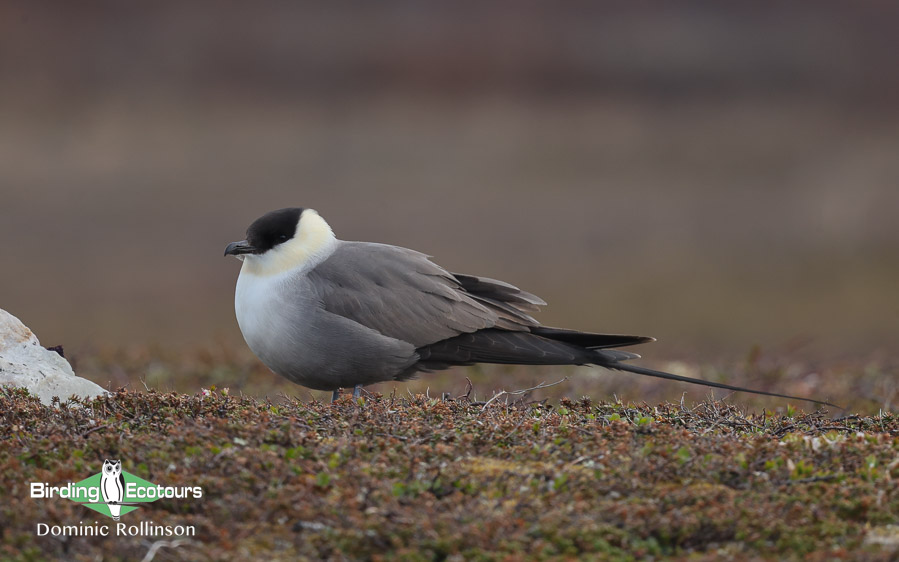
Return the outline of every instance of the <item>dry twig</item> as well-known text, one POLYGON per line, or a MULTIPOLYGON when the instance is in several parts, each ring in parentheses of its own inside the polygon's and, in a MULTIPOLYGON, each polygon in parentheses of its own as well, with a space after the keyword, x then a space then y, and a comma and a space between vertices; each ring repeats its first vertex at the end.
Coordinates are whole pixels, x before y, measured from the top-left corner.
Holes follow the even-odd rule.
POLYGON ((482 412, 493 402, 502 396, 515 395, 522 395, 532 391, 555 386, 568 380, 568 376, 556 382, 548 384, 542 382, 536 386, 526 389, 511 391, 507 391, 503 390, 496 394, 483 405, 482 412))

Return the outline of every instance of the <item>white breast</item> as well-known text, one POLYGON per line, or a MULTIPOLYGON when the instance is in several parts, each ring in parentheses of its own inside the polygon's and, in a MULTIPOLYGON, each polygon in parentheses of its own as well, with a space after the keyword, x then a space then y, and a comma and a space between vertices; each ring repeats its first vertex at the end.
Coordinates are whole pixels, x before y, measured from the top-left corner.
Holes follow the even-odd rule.
POLYGON ((238 323, 244 337, 251 349, 258 355, 265 349, 266 343, 277 337, 282 327, 278 325, 283 311, 284 294, 286 282, 285 275, 265 276, 259 276, 244 271, 245 265, 238 277, 235 294, 235 310, 238 323))

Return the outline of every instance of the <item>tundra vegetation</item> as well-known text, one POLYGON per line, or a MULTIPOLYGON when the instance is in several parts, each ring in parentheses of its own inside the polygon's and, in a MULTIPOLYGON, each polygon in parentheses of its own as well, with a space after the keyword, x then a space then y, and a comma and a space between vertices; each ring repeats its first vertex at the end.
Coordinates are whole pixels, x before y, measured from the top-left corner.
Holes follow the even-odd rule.
MULTIPOLYGON (((457 373, 455 394, 395 390, 367 393, 357 401, 347 395, 332 404, 316 396, 262 398, 210 386, 191 392, 126 387, 105 398, 45 406, 22 390, 0 389, 0 478, 5 500, 0 508, 0 558, 14 560, 50 559, 267 560, 307 559, 502 560, 569 558, 643 559, 648 558, 721 559, 890 560, 899 554, 899 418, 876 405, 867 415, 803 410, 807 406, 779 401, 749 412, 741 399, 640 403, 543 397, 554 392, 571 392, 567 383, 526 393, 478 396, 457 373), (165 486, 202 486, 203 499, 160 499, 122 517, 167 526, 194 526, 194 537, 36 537, 35 525, 94 525, 96 513, 71 501, 30 499, 29 481, 66 485, 98 472, 105 458, 121 459, 124 471, 165 486)), ((786 391, 802 390, 785 378, 786 391)))

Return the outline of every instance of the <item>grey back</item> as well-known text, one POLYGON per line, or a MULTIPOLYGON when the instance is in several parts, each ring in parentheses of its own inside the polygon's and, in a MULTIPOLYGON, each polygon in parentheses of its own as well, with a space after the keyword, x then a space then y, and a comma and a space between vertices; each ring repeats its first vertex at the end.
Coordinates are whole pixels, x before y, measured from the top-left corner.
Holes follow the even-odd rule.
POLYGON ((478 288, 477 292, 470 292, 457 277, 430 261, 426 255, 409 249, 382 244, 359 242, 342 242, 331 256, 308 273, 309 279, 326 311, 354 321, 383 335, 410 343, 418 348, 465 333, 496 327, 521 332, 539 324, 526 313, 535 311, 542 300, 503 282, 470 276, 460 276, 469 287, 478 288))

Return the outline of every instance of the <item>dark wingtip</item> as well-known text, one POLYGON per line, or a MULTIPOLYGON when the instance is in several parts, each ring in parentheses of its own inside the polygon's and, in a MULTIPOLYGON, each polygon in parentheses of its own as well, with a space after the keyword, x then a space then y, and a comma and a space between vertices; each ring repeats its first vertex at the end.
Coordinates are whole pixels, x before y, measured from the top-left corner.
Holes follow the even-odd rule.
POLYGON ((617 334, 602 334, 542 326, 537 326, 530 329, 532 333, 552 340, 564 342, 589 349, 599 349, 623 347, 652 342, 656 340, 652 337, 617 334))

